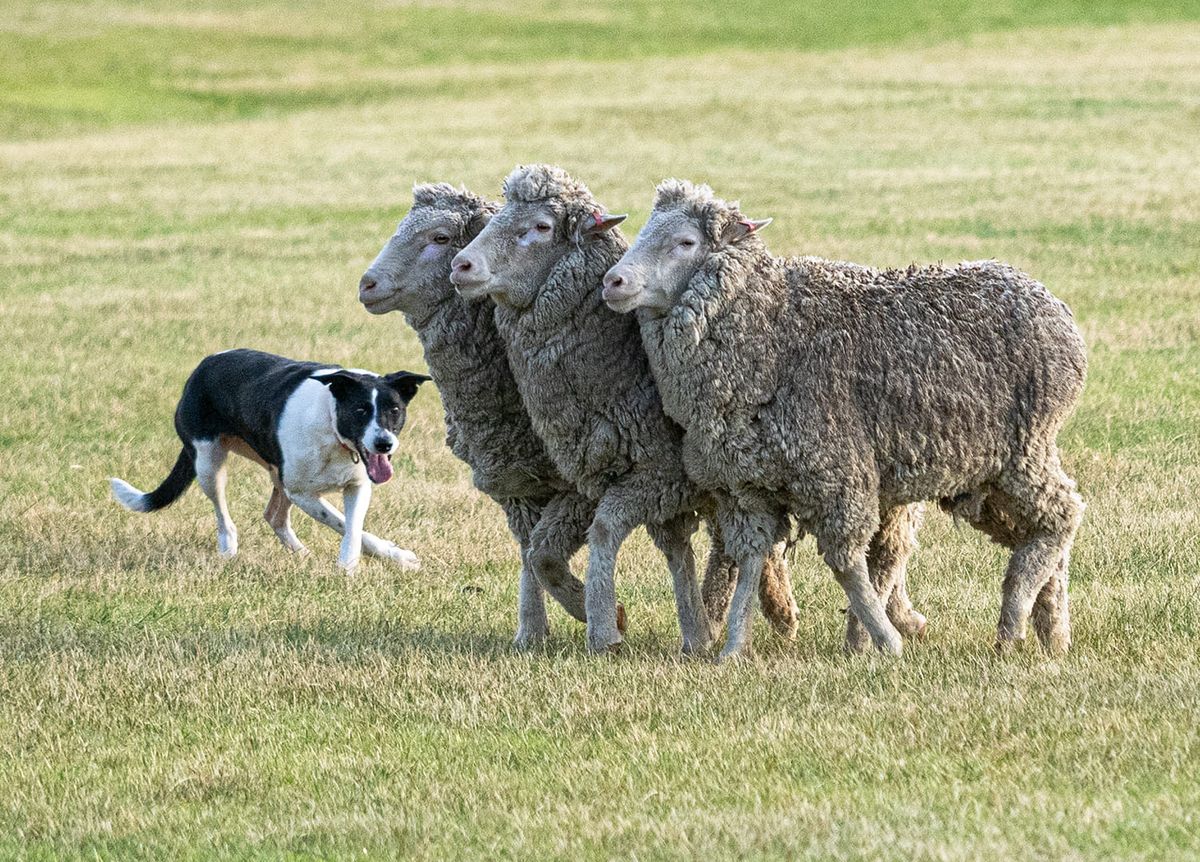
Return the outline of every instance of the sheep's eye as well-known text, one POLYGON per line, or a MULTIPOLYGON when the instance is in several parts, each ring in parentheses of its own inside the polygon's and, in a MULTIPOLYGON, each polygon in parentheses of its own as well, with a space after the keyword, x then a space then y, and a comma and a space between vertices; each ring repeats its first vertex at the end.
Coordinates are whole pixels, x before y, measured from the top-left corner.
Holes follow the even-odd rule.
POLYGON ((679 245, 686 248, 690 248, 695 246, 696 244, 695 240, 688 238, 679 240, 679 245))
POLYGON ((444 245, 450 243, 450 236, 443 234, 438 234, 433 237, 433 242, 440 245, 444 245))
POLYGON ((536 223, 535 229, 540 233, 548 233, 552 229, 552 225, 542 222, 544 223, 536 223))

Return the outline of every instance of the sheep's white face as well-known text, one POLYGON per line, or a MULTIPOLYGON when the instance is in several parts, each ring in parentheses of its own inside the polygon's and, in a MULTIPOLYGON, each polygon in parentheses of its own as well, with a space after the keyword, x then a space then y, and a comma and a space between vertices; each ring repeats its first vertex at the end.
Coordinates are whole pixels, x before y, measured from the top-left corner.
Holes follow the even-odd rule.
POLYGON ((619 262, 607 272, 604 279, 603 298, 611 309, 619 313, 628 313, 640 307, 663 311, 673 306, 713 248, 699 224, 679 209, 653 210, 648 221, 619 262))
POLYGON ((363 275, 359 287, 359 299, 370 314, 382 314, 396 310, 408 313, 421 313, 455 295, 450 280, 451 261, 456 253, 473 238, 490 217, 483 211, 468 220, 462 210, 435 206, 415 206, 399 224, 395 233, 363 275))
POLYGON ((532 304, 540 287, 545 283, 553 267, 570 247, 568 232, 560 216, 547 204, 514 201, 505 205, 474 240, 454 257, 450 278, 462 296, 472 301, 489 295, 498 303, 517 308, 525 308, 532 304))

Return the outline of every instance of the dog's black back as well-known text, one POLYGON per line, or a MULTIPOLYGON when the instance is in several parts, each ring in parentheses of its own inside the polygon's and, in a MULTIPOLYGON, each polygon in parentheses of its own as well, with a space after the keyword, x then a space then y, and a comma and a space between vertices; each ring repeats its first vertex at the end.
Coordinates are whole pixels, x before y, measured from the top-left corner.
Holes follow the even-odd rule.
POLYGON ((282 456, 276 432, 283 409, 294 390, 317 370, 334 366, 294 360, 252 349, 235 349, 205 357, 187 380, 175 416, 176 429, 185 444, 191 440, 212 440, 222 435, 231 435, 242 439, 267 463, 277 468, 282 468, 282 456))

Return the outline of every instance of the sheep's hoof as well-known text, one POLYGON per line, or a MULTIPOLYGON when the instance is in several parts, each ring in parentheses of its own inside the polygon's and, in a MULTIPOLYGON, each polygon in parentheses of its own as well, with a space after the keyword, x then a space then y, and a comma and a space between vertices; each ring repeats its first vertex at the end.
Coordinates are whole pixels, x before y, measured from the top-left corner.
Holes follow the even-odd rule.
POLYGON ((589 632, 587 639, 587 647, 589 652, 594 655, 612 654, 618 652, 623 642, 619 633, 614 634, 614 636, 610 637, 589 632))
POLYGON ((702 633, 701 637, 694 639, 685 638, 683 641, 681 651, 684 656, 699 656, 708 653, 713 641, 710 631, 707 633, 702 633), (703 635, 707 634, 707 638, 703 635))
POLYGON ((997 637, 993 647, 995 654, 1002 657, 1016 653, 1024 645, 1024 638, 1004 637, 997 637))
POLYGON ((743 664, 752 661, 753 657, 753 651, 749 648, 742 648, 731 650, 726 648, 719 653, 713 661, 717 664, 743 664))
POLYGON ((903 645, 902 641, 898 635, 894 637, 886 637, 880 642, 876 643, 877 650, 884 655, 898 657, 902 655, 903 651, 903 645))
POLYGON ((898 622, 892 621, 902 636, 902 637, 924 641, 927 633, 927 619, 921 614, 915 611, 910 611, 908 617, 898 622))
POLYGON ((869 639, 864 634, 853 636, 848 634, 843 643, 843 653, 848 656, 860 655, 866 652, 869 644, 869 639))
POLYGON ((798 629, 798 615, 794 608, 791 615, 768 619, 773 630, 781 637, 788 640, 794 639, 798 629))
POLYGON ((526 651, 536 649, 545 645, 549 634, 549 629, 547 627, 540 629, 533 628, 529 630, 519 629, 514 638, 513 644, 516 649, 520 651, 526 651))
POLYGON ((916 621, 916 627, 914 635, 915 639, 922 642, 926 640, 928 631, 928 626, 927 619, 922 615, 914 611, 913 616, 916 621))
POLYGON ((1054 633, 1043 640, 1042 645, 1043 651, 1048 655, 1052 657, 1060 657, 1065 656, 1069 652, 1071 645, 1070 635, 1066 633, 1054 633))
POLYGON ((617 602, 616 609, 616 624, 618 632, 623 635, 626 631, 626 614, 625 609, 622 603, 617 602))

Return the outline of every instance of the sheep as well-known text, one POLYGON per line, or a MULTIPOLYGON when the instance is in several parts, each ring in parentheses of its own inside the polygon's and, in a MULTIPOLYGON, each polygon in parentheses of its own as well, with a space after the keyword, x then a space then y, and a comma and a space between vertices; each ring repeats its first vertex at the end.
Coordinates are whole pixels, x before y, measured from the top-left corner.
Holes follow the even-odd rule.
MULTIPOLYGON (((690 537, 696 526, 696 510, 706 502, 685 477, 680 454, 681 430, 663 414, 635 324, 609 311, 599 299, 600 278, 627 247, 616 226, 625 216, 607 215, 586 187, 557 167, 534 165, 515 169, 504 183, 506 205, 454 260, 451 279, 468 300, 491 298, 496 302, 495 319, 527 411, 559 469, 598 509, 588 532, 590 554, 585 598, 589 649, 601 653, 622 643, 613 618, 615 556, 627 535, 641 523, 667 558, 673 577, 685 653, 705 650, 713 637, 707 607, 720 607, 720 592, 707 606, 696 585, 690 537)), ((795 630, 796 610, 782 557, 783 545, 775 542, 763 583, 764 613, 777 629, 789 635, 795 630)), ((718 540, 708 568, 715 585, 724 575, 718 540)), ((535 556, 539 576, 562 569, 535 556)))
POLYGON ((695 483, 717 493, 728 549, 739 561, 739 578, 730 612, 725 658, 745 656, 751 648, 748 607, 764 556, 788 513, 814 537, 876 649, 899 655, 903 647, 870 577, 872 540, 908 504, 932 500, 1013 551, 1003 585, 996 647, 1002 653, 1022 641, 1030 615, 1044 650, 1063 654, 1071 645, 1067 591, 1069 553, 1084 507, 1061 463, 1056 437, 1082 391, 1086 372, 1085 346, 1068 308, 1039 283, 1009 266, 993 261, 883 271, 815 258, 773 258, 758 233, 770 220, 752 221, 705 186, 670 179, 659 186, 650 219, 633 246, 605 276, 604 298, 615 311, 638 312, 642 336, 665 408, 685 429, 684 459, 695 483))
MULTIPOLYGON (((464 303, 449 282, 450 259, 480 231, 499 206, 472 193, 443 183, 415 186, 413 206, 359 282, 359 298, 372 315, 399 310, 419 336, 428 368, 442 396, 449 449, 471 468, 474 485, 501 505, 521 554, 516 645, 524 649, 544 642, 549 631, 542 589, 530 562, 531 550, 536 547, 543 563, 555 567, 552 596, 576 619, 585 621, 583 584, 570 574, 569 559, 582 545, 596 507, 560 475, 531 426, 507 363, 505 347, 495 328, 492 302, 464 303)), ((618 627, 623 627, 623 609, 618 607, 618 627)))
MULTIPOLYGON (((582 545, 594 513, 595 504, 577 494, 559 474, 531 426, 507 363, 505 348, 496 331, 491 300, 469 304, 460 299, 449 281, 449 259, 478 233, 499 206, 468 191, 442 183, 415 186, 413 207, 359 282, 359 296, 365 308, 374 315, 400 310, 423 344, 426 362, 442 396, 449 449, 471 468, 474 486, 500 503, 521 552, 516 645, 523 649, 543 642, 549 633, 541 587, 528 558, 530 546, 537 542, 542 565, 552 567, 551 593, 575 619, 584 620, 584 585, 571 575, 568 560, 582 545)), ((772 593, 764 606, 774 627, 787 632, 796 623, 788 584, 772 574, 781 564, 777 551, 768 561, 769 572, 763 589, 772 593)), ((713 553, 708 570, 720 570, 726 580, 733 561, 713 553)), ((618 630, 625 628, 625 609, 617 603, 618 630)))

